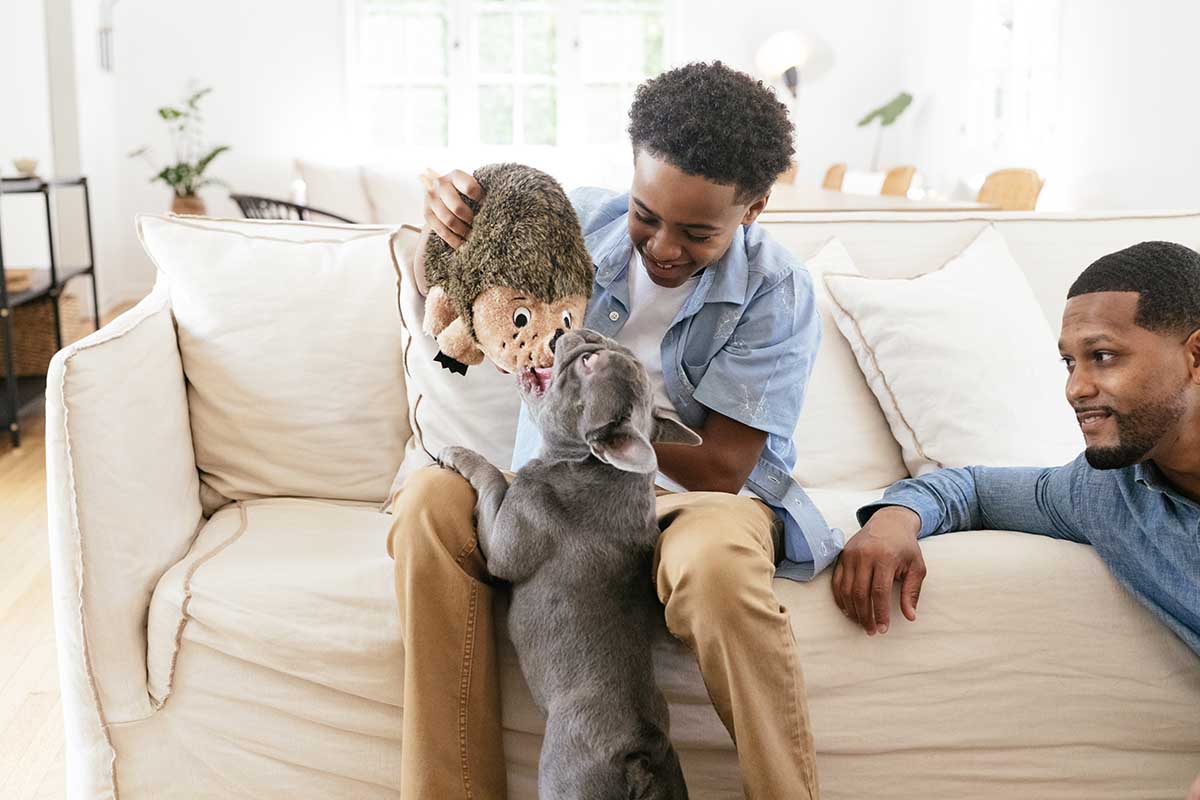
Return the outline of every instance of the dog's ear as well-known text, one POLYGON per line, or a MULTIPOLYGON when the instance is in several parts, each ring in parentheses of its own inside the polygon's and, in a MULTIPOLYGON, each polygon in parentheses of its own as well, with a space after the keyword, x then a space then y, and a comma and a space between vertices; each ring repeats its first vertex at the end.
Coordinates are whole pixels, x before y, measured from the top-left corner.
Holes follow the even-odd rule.
POLYGON ((694 431, 680 422, 668 417, 660 416, 654 412, 654 421, 653 442, 681 444, 691 446, 698 446, 702 444, 702 438, 694 431))
POLYGON ((624 471, 645 474, 657 472, 657 459, 650 441, 637 431, 627 421, 616 425, 607 426, 588 435, 587 439, 592 454, 602 461, 624 471))

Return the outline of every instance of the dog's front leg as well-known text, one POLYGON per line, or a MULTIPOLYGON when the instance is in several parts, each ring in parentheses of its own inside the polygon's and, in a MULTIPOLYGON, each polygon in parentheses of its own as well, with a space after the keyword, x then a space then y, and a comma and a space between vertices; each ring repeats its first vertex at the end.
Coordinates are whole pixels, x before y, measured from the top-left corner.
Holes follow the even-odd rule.
POLYGON ((468 448, 451 446, 443 449, 439 455, 438 462, 441 466, 459 473, 471 484, 477 494, 476 509, 476 531, 480 547, 486 560, 492 549, 492 539, 496 518, 509 486, 508 482, 503 473, 478 453, 468 448))

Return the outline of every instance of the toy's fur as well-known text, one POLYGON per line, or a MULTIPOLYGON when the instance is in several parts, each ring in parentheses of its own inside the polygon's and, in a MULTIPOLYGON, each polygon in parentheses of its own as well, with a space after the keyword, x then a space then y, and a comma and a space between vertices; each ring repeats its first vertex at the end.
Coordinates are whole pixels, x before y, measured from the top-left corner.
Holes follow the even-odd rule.
POLYGON ((484 166, 473 174, 486 193, 480 203, 464 197, 475 213, 471 232, 456 252, 437 235, 430 235, 425 252, 425 276, 430 289, 426 303, 425 330, 436 338, 444 355, 465 364, 478 364, 486 355, 504 369, 548 368, 552 362, 552 339, 556 334, 582 324, 583 311, 592 286, 593 270, 574 210, 560 185, 551 176, 525 165, 507 163, 484 166))
POLYGON ((655 415, 647 372, 629 350, 591 330, 577 330, 563 336, 557 344, 553 378, 548 388, 522 381, 525 400, 544 440, 539 457, 521 468, 510 486, 501 472, 473 450, 450 446, 438 457, 441 464, 462 474, 477 491, 477 533, 490 573, 513 583, 508 628, 533 697, 548 717, 539 770, 539 797, 557 800, 685 800, 687 792, 679 762, 670 742, 667 704, 654 679, 651 651, 655 637, 662 634, 663 610, 654 590, 650 562, 660 532, 656 522, 654 483, 657 466, 653 440, 699 445, 700 437, 679 423, 655 415))

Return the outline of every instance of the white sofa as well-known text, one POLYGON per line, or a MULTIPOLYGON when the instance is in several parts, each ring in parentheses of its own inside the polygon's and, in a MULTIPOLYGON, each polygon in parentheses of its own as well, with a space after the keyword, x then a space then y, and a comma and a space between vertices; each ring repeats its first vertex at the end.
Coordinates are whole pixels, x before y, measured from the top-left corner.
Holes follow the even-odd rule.
MULTIPOLYGON (((377 510, 390 475, 359 493, 333 486, 298 497, 261 497, 215 509, 222 501, 198 476, 197 463, 216 457, 198 420, 191 350, 204 342, 185 286, 162 275, 154 291, 129 312, 56 356, 49 378, 47 436, 51 553, 70 798, 381 798, 398 796, 403 660, 384 539, 391 519, 377 510)), ((929 573, 917 623, 897 622, 885 637, 869 638, 837 612, 826 573, 809 585, 777 580, 777 594, 790 611, 805 671, 825 798, 1180 798, 1200 764, 1200 660, 1115 583, 1090 548, 1033 536, 991 532, 946 535, 923 543, 929 573)), ((866 276, 909 276, 939 267, 993 221, 1023 268, 1055 330, 1070 279, 1096 256, 1144 239, 1170 239, 1200 248, 1200 212, 1111 215, 962 214, 776 215, 766 223, 777 238, 801 255, 837 235, 866 276)), ((839 446, 841 398, 866 387, 854 369, 833 374, 818 363, 800 435, 821 439, 837 479, 809 478, 811 495, 833 524, 853 533, 855 507, 878 496, 884 479, 857 480, 856 459, 903 466, 882 419, 845 421, 873 432, 879 451, 865 454, 839 446)), ((663 645, 657 674, 671 704, 672 729, 695 799, 740 797, 735 753, 686 650, 663 645)), ((533 799, 541 723, 507 645, 503 662, 505 742, 512 799, 533 799)), ((293 410, 316 431, 358 442, 365 426, 354 400, 322 397, 293 410)), ((303 287, 265 283, 259 290, 276 304, 304 303, 303 287)), ((401 453, 409 434, 406 421, 379 435, 385 453, 401 453)), ((253 363, 238 375, 255 380, 253 363)))

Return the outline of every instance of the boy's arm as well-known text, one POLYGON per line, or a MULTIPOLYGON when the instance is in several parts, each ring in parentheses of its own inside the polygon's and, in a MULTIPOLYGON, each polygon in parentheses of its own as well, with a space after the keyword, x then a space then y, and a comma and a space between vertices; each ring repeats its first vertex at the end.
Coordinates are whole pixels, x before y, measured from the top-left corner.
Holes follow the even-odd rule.
POLYGON ((696 387, 695 400, 710 411, 699 433, 704 441, 700 447, 656 444, 661 471, 690 490, 739 492, 758 462, 769 434, 790 438, 795 429, 820 341, 820 324, 808 271, 796 270, 773 285, 763 286, 746 307, 728 341, 712 359, 696 387))
POLYGON ((426 246, 430 235, 435 232, 455 250, 459 247, 470 232, 474 213, 463 200, 461 193, 477 201, 483 198, 483 189, 471 174, 461 170, 455 170, 433 179, 425 193, 424 206, 425 225, 418 241, 414 255, 413 270, 417 288, 422 296, 428 295, 428 288, 425 278, 424 259, 426 246))
POLYGON ((767 433, 711 410, 703 426, 696 432, 702 437, 702 445, 694 447, 676 444, 653 444, 661 471, 691 491, 716 491, 737 494, 745 484, 758 461, 767 438, 767 433))
POLYGON ((833 574, 832 589, 838 607, 872 634, 887 631, 890 615, 891 586, 901 580, 901 609, 906 618, 913 621, 926 570, 917 540, 921 537, 954 531, 990 529, 1022 531, 1081 542, 1087 541, 1078 522, 1080 515, 1077 505, 1086 494, 1082 489, 1089 470, 1082 456, 1070 464, 1059 468, 999 468, 977 467, 946 469, 919 478, 900 481, 887 490, 880 501, 864 507, 857 512, 863 528, 846 543, 833 574))

